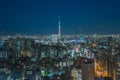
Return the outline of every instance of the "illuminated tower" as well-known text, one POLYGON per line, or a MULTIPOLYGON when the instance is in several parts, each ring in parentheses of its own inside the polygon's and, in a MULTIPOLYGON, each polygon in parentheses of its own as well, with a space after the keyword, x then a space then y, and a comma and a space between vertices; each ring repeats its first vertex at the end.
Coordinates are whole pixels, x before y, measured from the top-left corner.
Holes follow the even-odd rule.
POLYGON ((59 17, 59 21, 58 25, 59 23, 58 30, 58 39, 60 42, 61 31, 61 27, 60 16, 59 17))

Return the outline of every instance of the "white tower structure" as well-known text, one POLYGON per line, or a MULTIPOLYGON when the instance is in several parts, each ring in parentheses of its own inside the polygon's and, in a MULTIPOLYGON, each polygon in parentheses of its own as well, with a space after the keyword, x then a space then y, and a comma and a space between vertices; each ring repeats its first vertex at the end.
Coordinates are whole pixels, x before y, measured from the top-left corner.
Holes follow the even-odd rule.
POLYGON ((59 23, 58 30, 58 39, 60 42, 61 31, 61 27, 60 16, 59 17, 59 21, 58 25, 59 23))

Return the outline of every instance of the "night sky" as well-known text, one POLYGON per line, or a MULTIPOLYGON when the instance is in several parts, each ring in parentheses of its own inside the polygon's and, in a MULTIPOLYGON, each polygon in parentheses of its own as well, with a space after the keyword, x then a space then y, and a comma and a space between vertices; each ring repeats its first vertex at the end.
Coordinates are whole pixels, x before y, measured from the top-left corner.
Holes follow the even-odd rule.
POLYGON ((120 33, 120 0, 0 0, 0 33, 2 33, 4 32, 8 34, 14 34, 18 33, 25 34, 57 34, 58 28, 58 16, 61 16, 61 28, 62 34, 92 34, 96 33, 101 34, 115 34, 120 33))

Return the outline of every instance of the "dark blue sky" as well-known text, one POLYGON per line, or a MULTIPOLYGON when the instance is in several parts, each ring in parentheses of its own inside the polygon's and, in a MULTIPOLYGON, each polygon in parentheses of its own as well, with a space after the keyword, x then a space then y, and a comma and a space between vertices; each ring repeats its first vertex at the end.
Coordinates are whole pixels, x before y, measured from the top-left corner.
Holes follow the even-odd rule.
POLYGON ((5 32, 9 34, 19 33, 26 34, 56 34, 58 30, 58 16, 61 16, 61 26, 62 34, 91 34, 95 33, 106 34, 113 34, 120 33, 120 0, 0 0, 0 32, 5 32))

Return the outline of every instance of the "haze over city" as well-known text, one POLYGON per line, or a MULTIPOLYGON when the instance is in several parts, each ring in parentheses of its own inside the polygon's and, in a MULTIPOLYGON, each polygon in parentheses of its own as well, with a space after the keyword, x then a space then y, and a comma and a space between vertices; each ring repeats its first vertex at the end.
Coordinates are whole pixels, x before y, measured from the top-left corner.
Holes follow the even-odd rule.
POLYGON ((4 32, 8 34, 20 33, 23 34, 57 34, 58 26, 58 16, 61 16, 61 30, 62 34, 91 34, 95 33, 104 34, 119 34, 120 26, 120 4, 119 6, 120 1, 118 0, 0 0, 0 32, 4 32))

